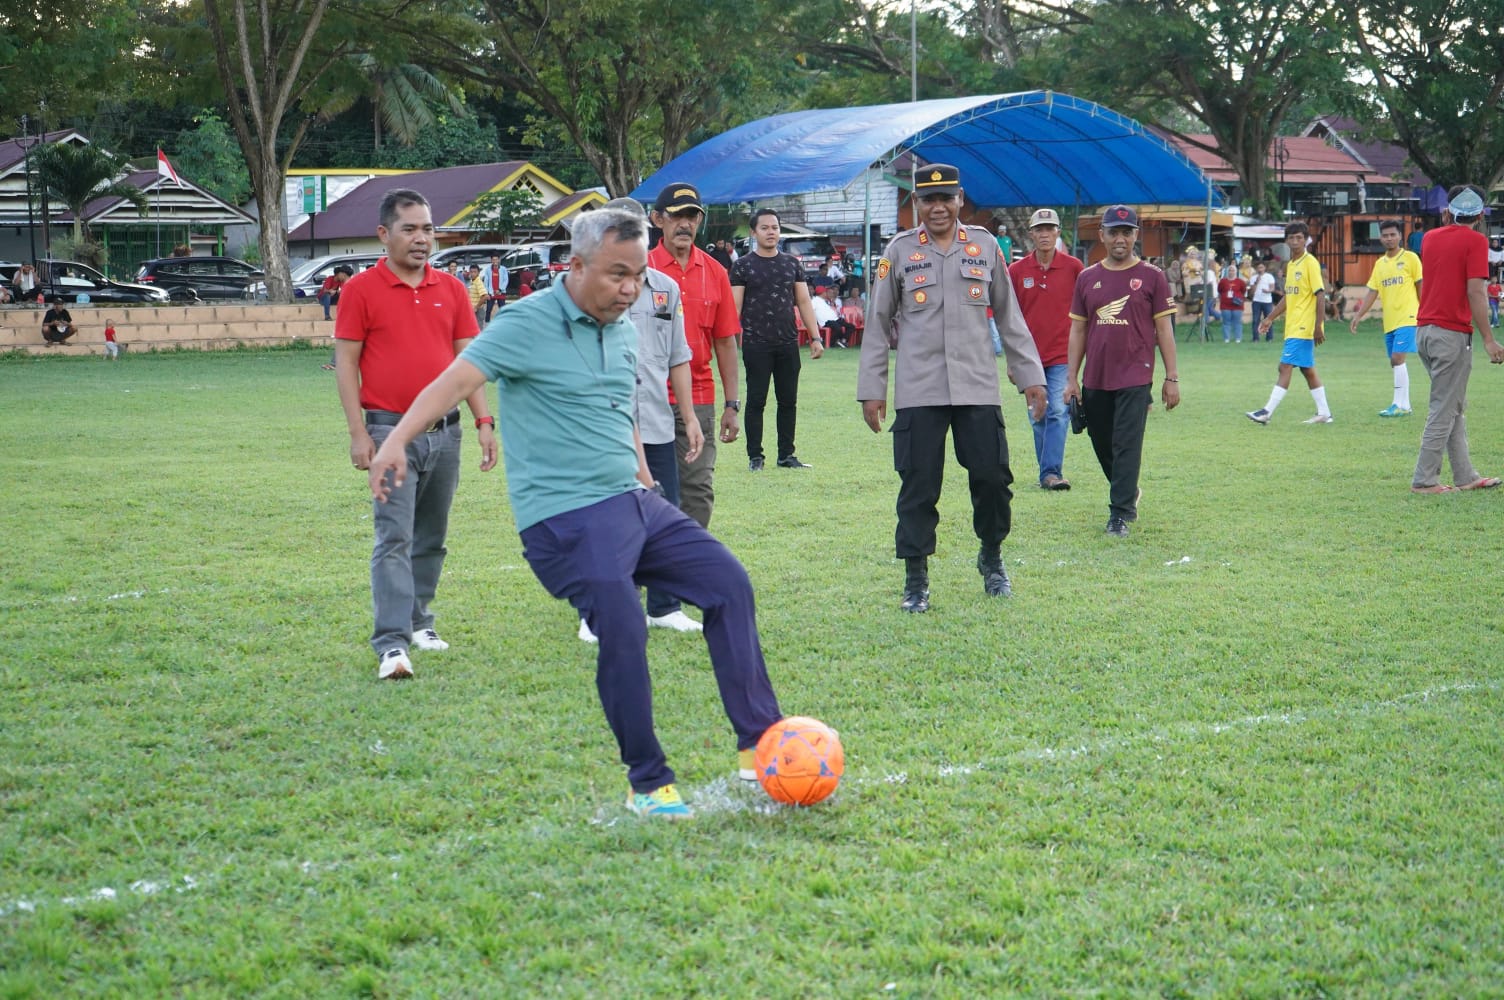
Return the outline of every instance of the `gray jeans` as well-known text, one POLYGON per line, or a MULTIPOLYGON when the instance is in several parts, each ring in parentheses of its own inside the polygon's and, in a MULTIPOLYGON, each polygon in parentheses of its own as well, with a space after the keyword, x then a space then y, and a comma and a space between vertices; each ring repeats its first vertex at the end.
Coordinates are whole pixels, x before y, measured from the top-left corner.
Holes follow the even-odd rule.
POLYGON ((713 510, 714 498, 713 480, 715 464, 717 435, 719 431, 715 404, 695 404, 694 409, 704 435, 704 445, 698 458, 692 463, 686 463, 683 458, 688 448, 687 431, 679 410, 675 408, 675 447, 679 462, 680 493, 679 508, 702 527, 708 528, 713 510))
POLYGON ((1472 365, 1471 336, 1433 325, 1421 325, 1417 333, 1417 352, 1431 380, 1428 412, 1412 483, 1415 488, 1438 485, 1444 450, 1450 464, 1454 484, 1468 485, 1479 478, 1470 458, 1465 419, 1466 393, 1472 365))
MULTIPOLYGON (((407 475, 403 486, 392 490, 386 503, 373 501, 374 545, 369 569, 375 623, 370 645, 379 654, 391 648, 407 649, 414 631, 431 628, 435 619, 428 606, 434 597, 447 550, 445 546, 449 513, 459 479, 462 433, 458 422, 440 431, 421 434, 406 448, 407 475)), ((392 430, 390 425, 368 424, 367 428, 378 450, 392 430)))

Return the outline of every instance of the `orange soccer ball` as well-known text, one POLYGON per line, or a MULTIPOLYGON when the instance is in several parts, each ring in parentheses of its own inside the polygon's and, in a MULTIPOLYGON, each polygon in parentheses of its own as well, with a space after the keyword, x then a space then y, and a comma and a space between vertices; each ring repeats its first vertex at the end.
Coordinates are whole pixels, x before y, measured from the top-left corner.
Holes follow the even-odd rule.
POLYGON ((822 801, 835 791, 844 770, 844 751, 837 732, 816 719, 805 717, 788 717, 771 726, 760 739, 756 748, 755 759, 758 780, 770 797, 779 802, 794 805, 809 805, 822 801))

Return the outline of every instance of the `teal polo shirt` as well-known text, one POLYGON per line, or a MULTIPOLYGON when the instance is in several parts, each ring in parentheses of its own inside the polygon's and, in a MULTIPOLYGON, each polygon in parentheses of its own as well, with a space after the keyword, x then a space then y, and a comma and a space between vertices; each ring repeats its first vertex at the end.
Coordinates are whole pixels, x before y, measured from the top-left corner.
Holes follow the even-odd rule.
POLYGON ((460 355, 498 385, 498 419, 509 494, 518 532, 559 514, 588 506, 640 487, 633 433, 633 401, 635 396, 638 341, 637 329, 625 316, 603 326, 583 312, 568 295, 564 281, 505 306, 460 355))

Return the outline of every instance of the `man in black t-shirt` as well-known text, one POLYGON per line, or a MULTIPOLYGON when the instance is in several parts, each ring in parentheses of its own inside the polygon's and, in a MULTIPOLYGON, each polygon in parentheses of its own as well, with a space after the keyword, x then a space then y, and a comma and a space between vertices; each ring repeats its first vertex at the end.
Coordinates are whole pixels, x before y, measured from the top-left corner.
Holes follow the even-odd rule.
POLYGON ((797 257, 778 251, 781 229, 778 214, 770 209, 758 209, 751 217, 754 251, 738 258, 729 270, 733 299, 741 318, 743 354, 747 383, 743 417, 750 471, 762 471, 766 459, 762 447, 763 420, 770 380, 777 399, 778 466, 786 468, 810 468, 796 457, 794 445, 800 353, 794 318, 796 308, 810 339, 812 360, 824 351, 802 266, 797 257))
POLYGON ((49 345, 62 345, 77 332, 69 312, 63 305, 62 297, 53 297, 51 306, 44 315, 42 325, 42 332, 45 342, 49 345))

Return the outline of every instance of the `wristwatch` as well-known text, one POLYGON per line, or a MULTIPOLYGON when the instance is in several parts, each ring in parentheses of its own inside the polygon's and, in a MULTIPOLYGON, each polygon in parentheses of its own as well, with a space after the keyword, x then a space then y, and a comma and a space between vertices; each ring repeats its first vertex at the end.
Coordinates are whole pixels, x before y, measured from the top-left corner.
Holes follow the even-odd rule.
POLYGON ((740 413, 740 401, 729 399, 725 401, 725 408, 740 413))

